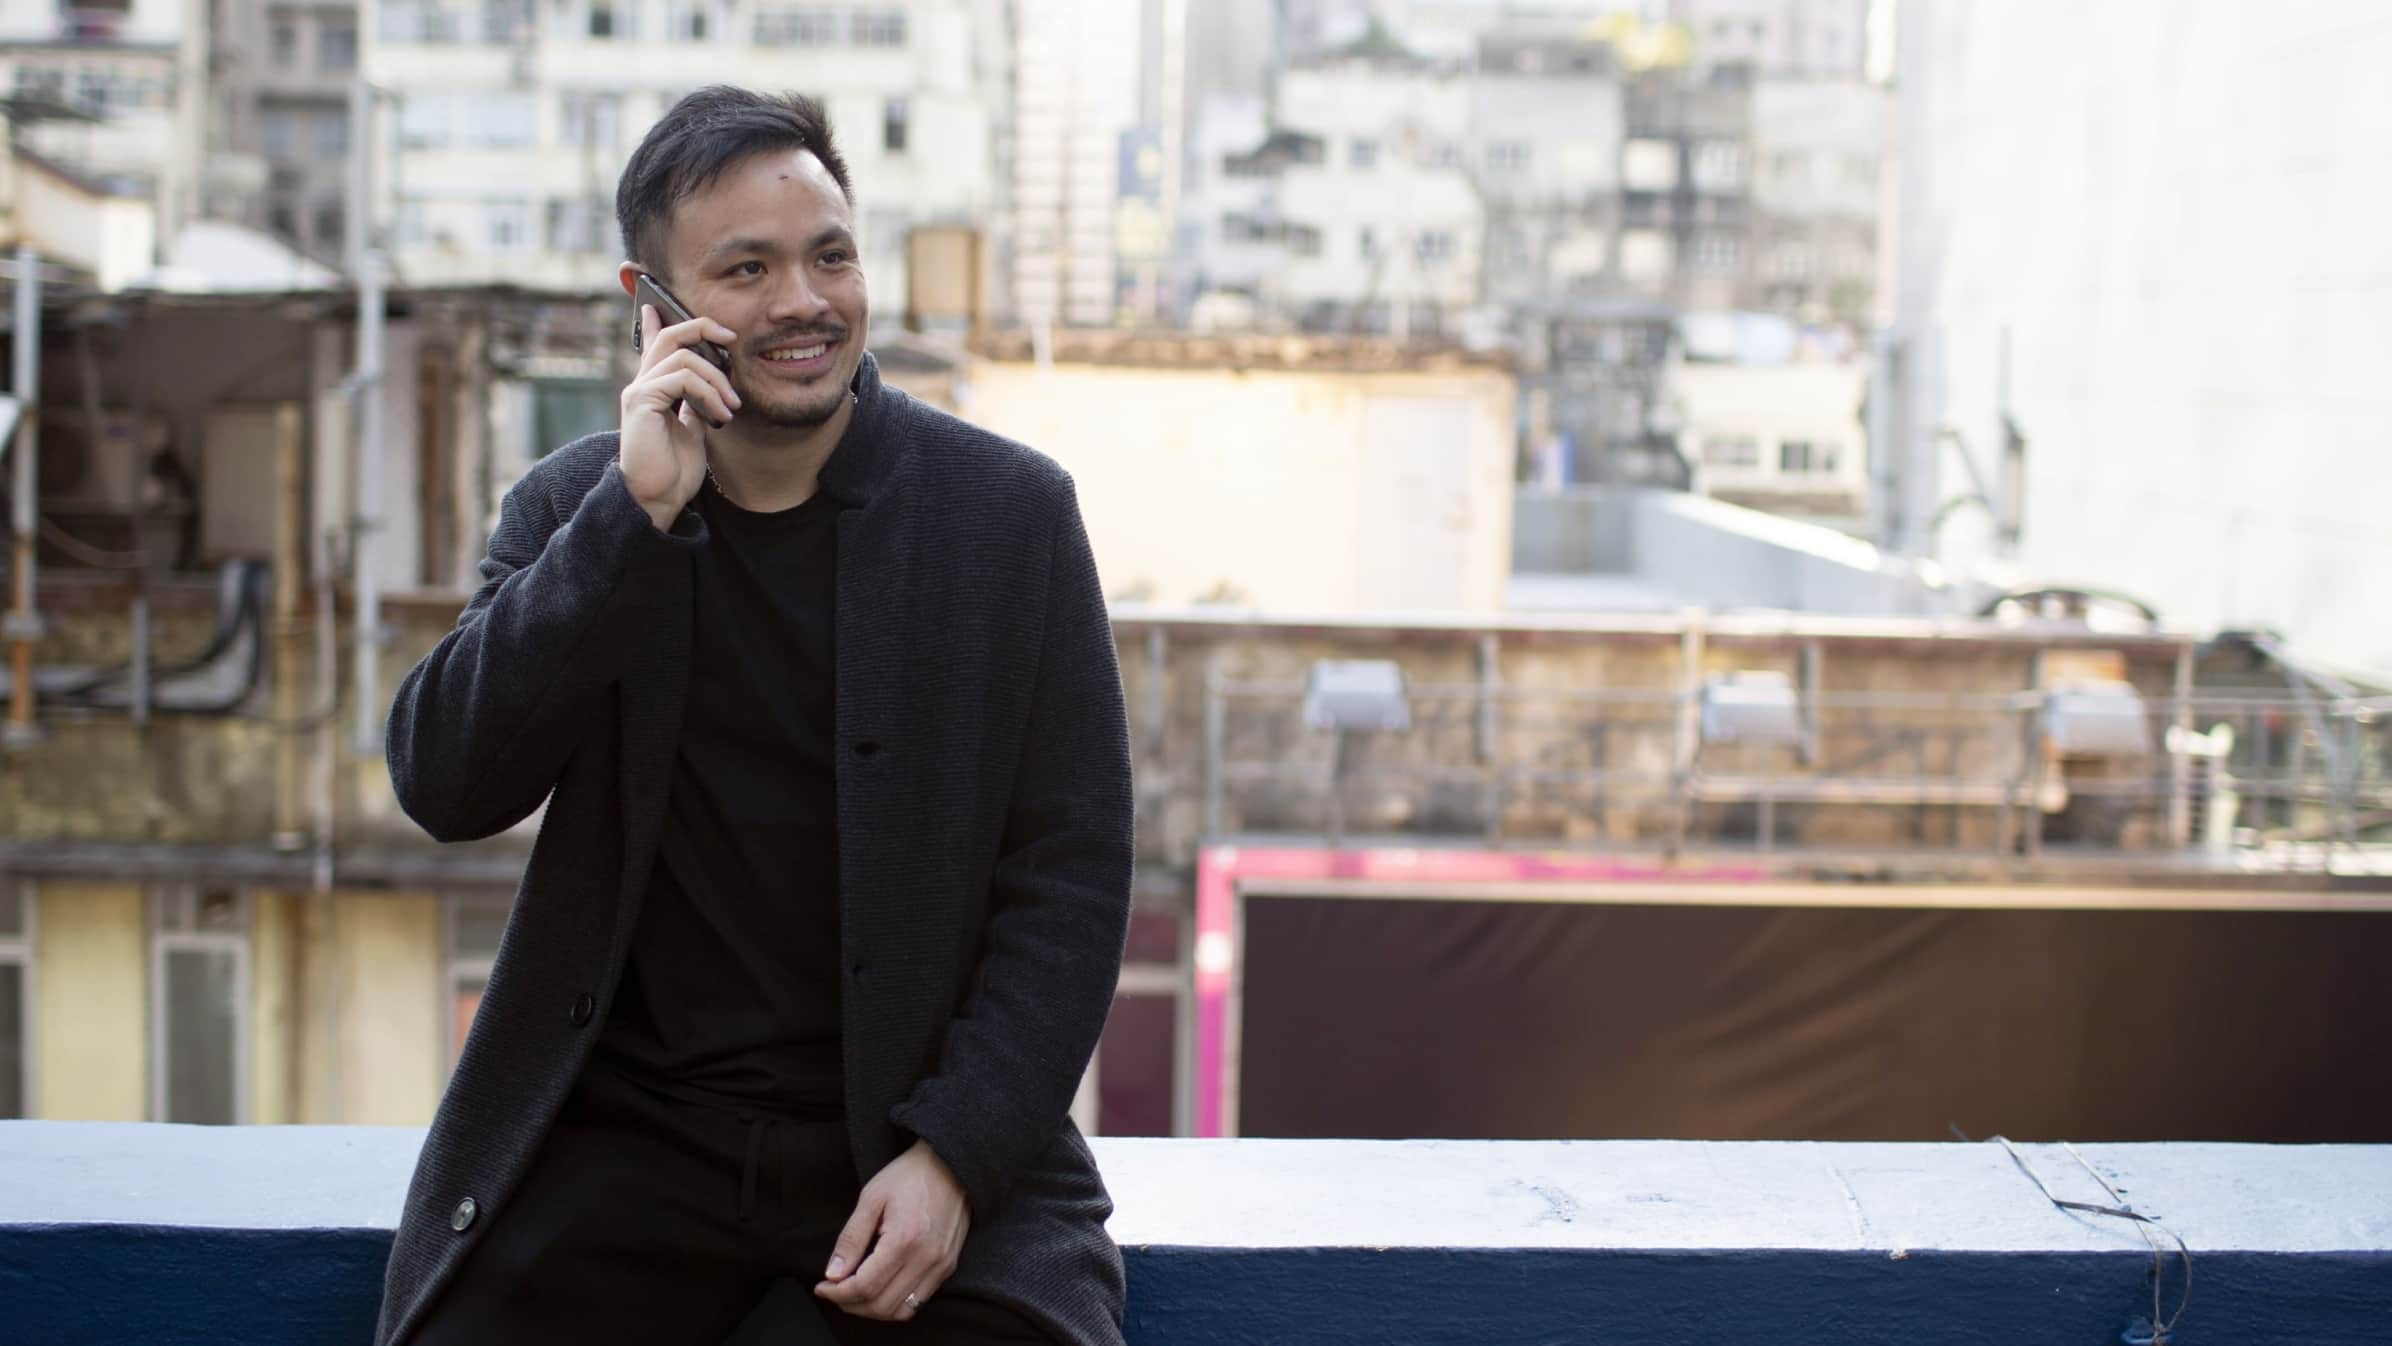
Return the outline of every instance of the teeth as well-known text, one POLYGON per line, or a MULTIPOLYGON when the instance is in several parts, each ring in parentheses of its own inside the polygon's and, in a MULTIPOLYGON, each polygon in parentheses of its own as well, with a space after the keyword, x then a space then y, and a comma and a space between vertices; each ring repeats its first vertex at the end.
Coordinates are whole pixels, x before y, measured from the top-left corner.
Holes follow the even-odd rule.
POLYGON ((814 358, 824 353, 827 349, 827 344, 818 344, 804 348, 784 349, 767 353, 766 359, 783 362, 795 362, 814 358))

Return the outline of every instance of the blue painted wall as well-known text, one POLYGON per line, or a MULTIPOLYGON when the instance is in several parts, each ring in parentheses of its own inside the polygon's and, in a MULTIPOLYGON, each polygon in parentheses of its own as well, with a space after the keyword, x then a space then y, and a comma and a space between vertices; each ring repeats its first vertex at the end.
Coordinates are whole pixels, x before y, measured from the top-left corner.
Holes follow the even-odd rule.
MULTIPOLYGON (((1606 1346, 2110 1346, 2149 1297, 2148 1255, 1911 1253, 1905 1267, 1879 1254, 1745 1250, 1663 1253, 1568 1250, 1242 1250, 1149 1248, 1128 1250, 1132 1346, 1494 1346, 1498 1343, 1602 1343, 1606 1346)), ((112 1226, 0 1227, 0 1342, 30 1346, 319 1346, 369 1342, 379 1299, 387 1232, 147 1229, 112 1226)), ((2215 1254, 2198 1257, 2196 1293, 2176 1339, 2178 1346, 2381 1346, 2392 1341, 2392 1260, 2381 1254, 2215 1254)), ((750 1340, 788 1340, 768 1316, 750 1324, 750 1340)))

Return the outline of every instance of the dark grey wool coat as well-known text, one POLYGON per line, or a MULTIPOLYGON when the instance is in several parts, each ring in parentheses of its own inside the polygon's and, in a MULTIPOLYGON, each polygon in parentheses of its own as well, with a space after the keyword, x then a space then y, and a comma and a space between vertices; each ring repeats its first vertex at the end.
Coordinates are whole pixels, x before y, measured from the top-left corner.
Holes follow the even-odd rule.
MULTIPOLYGON (((846 1105, 856 1173, 871 1176, 919 1136, 947 1162, 966 1190, 973 1222, 951 1286, 1011 1303, 1083 1346, 1118 1346, 1123 1295, 1121 1256, 1102 1228, 1112 1205, 1068 1108, 1109 1009, 1122 956, 1132 876, 1132 795, 1125 711, 1106 607, 1069 476, 1050 460, 884 387, 868 355, 856 381, 858 426, 826 464, 820 485, 837 503, 836 703, 846 1105)), ((387 753, 398 798, 410 816, 443 842, 490 836, 549 802, 483 1002, 419 1159, 389 1263, 377 1344, 402 1343, 461 1260, 496 1221, 582 1067, 615 988, 648 882, 685 700, 695 554, 707 531, 695 512, 660 533, 621 481, 612 433, 585 438, 546 457, 506 496, 477 591, 454 629, 403 681, 390 716, 387 753)))

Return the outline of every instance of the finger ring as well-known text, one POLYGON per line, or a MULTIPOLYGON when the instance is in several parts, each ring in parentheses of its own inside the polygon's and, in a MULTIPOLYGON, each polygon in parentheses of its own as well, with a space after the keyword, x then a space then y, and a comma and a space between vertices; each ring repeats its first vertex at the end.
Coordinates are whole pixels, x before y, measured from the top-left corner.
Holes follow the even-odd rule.
POLYGON ((908 1293, 903 1301, 904 1307, 910 1311, 918 1312, 922 1306, 921 1302, 914 1294, 908 1293))

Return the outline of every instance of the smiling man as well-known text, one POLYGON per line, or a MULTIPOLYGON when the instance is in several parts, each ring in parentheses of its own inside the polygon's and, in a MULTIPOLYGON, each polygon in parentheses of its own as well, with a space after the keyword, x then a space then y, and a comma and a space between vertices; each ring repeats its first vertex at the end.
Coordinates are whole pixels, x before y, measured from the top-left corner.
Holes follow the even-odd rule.
POLYGON ((1119 1343, 1123 1285, 1106 1192, 1067 1110, 1111 1004, 1128 916, 1133 823, 1126 725, 1111 630, 1070 480, 1053 462, 884 387, 865 345, 868 311, 847 169, 815 104, 714 87, 677 103, 631 156, 617 191, 627 293, 648 277, 696 316, 679 322, 639 305, 639 369, 621 396, 621 429, 557 448, 507 494, 477 591, 454 629, 401 684, 388 727, 392 781, 407 812, 442 841, 487 837, 548 806, 485 996, 420 1158, 389 1264, 378 1343, 720 1342, 780 1277, 800 1278, 840 1343, 1119 1343))

